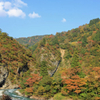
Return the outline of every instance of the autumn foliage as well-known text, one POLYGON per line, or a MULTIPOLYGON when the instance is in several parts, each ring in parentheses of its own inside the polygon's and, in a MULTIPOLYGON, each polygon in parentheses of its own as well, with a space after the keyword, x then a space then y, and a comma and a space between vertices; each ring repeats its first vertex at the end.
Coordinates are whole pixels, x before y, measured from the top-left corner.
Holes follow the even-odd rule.
POLYGON ((25 84, 30 87, 32 87, 34 83, 38 84, 38 83, 42 78, 42 76, 40 76, 37 74, 32 74, 32 77, 28 78, 30 79, 27 79, 25 84))
POLYGON ((99 18, 91 20, 88 25, 87 24, 80 26, 77 28, 70 30, 66 32, 60 32, 62 33, 57 32, 56 35, 51 35, 30 37, 26 38, 17 39, 17 41, 11 37, 9 37, 7 33, 3 32, 0 31, 0 65, 7 66, 5 67, 9 72, 9 78, 13 84, 19 84, 22 93, 28 96, 32 96, 32 95, 45 97, 47 99, 59 94, 63 97, 63 95, 66 99, 67 100, 69 96, 70 97, 76 100, 100 100, 100 20, 99 18), (25 47, 20 44, 19 43, 25 44, 25 47), (51 76, 49 75, 53 72, 54 72, 51 76))

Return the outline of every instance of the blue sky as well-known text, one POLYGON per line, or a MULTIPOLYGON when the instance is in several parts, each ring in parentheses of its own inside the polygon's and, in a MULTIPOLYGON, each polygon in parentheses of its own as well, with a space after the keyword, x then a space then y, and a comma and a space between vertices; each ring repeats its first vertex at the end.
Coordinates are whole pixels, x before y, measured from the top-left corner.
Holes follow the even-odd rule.
POLYGON ((84 24, 89 23, 90 20, 96 18, 100 18, 100 0, 0 0, 0 27, 4 33, 5 32, 6 32, 11 36, 15 38, 22 37, 28 37, 37 35, 56 34, 56 32, 59 32, 71 30, 71 29, 79 27, 79 26, 84 24))

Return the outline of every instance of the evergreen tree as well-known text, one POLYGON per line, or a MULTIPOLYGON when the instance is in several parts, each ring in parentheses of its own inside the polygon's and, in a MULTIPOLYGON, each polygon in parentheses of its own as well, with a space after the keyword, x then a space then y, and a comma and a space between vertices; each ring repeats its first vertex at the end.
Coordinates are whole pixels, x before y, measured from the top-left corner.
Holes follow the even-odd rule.
POLYGON ((0 64, 2 62, 2 58, 0 53, 0 64))
POLYGON ((42 61, 40 71, 40 75, 43 76, 43 77, 48 75, 46 63, 46 61, 42 61))
POLYGON ((43 39, 40 43, 41 46, 45 46, 46 40, 44 37, 43 39))
POLYGON ((99 18, 95 18, 97 19, 90 20, 89 26, 93 25, 94 24, 95 24, 100 21, 100 19, 99 18))
POLYGON ((72 59, 71 66, 72 67, 80 66, 78 53, 79 52, 75 51, 72 59))
POLYGON ((85 76, 85 75, 82 71, 81 64, 80 66, 78 53, 79 52, 75 51, 72 59, 71 66, 71 67, 76 69, 77 70, 78 70, 76 74, 80 76, 80 78, 84 78, 85 76))
POLYGON ((97 32, 93 38, 94 41, 99 42, 100 40, 100 30, 98 31, 97 32))
POLYGON ((82 44, 84 47, 87 43, 87 38, 88 37, 84 36, 82 38, 82 44))

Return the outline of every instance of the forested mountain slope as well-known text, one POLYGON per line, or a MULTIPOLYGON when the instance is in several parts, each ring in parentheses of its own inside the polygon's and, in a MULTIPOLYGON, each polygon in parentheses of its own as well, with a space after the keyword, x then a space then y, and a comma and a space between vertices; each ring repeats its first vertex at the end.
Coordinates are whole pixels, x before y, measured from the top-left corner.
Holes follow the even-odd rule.
POLYGON ((24 47, 11 37, 9 37, 6 33, 0 32, 0 64, 9 72, 8 77, 14 85, 15 84, 20 84, 20 91, 23 95, 27 95, 29 97, 40 97, 47 99, 53 97, 54 100, 68 100, 66 99, 74 100, 72 99, 79 100, 100 100, 100 19, 98 18, 90 21, 90 23, 68 31, 66 32, 56 33, 56 35, 50 35, 44 36, 42 40, 41 40, 30 48, 29 50, 24 47))
POLYGON ((32 55, 31 51, 27 49, 21 45, 14 39, 13 38, 8 36, 7 33, 1 32, 0 30, 0 68, 2 68, 2 67, 6 69, 7 69, 8 73, 9 73, 8 76, 8 77, 13 84, 18 84, 20 80, 20 79, 23 75, 25 71, 26 72, 29 70, 30 66, 30 64, 28 64, 34 60, 34 57, 33 59, 32 55))
POLYGON ((25 38, 26 37, 20 38, 16 38, 16 39, 19 43, 28 47, 29 47, 40 41, 44 36, 31 36, 33 37, 29 37, 25 38))
POLYGON ((57 97, 61 98, 60 100, 63 100, 69 98, 74 98, 82 100, 91 100, 100 99, 100 65, 100 19, 99 18, 91 20, 89 24, 86 24, 75 29, 70 30, 66 32, 56 33, 56 35, 50 35, 46 36, 38 43, 36 48, 34 52, 33 53, 34 58, 36 59, 36 63, 35 68, 37 68, 34 75, 33 73, 30 78, 26 80, 25 78, 24 81, 26 82, 22 82, 21 89, 22 87, 22 93, 26 93, 29 96, 35 95, 37 96, 41 96, 47 98, 54 96, 54 100, 59 100, 57 97), (49 74, 56 69, 58 62, 60 62, 58 69, 52 78, 48 76, 48 72, 49 74), (40 73, 40 77, 38 73, 38 71, 40 73), (25 87, 22 86, 26 85, 25 86, 25 87), (37 77, 38 79, 35 78, 37 77))

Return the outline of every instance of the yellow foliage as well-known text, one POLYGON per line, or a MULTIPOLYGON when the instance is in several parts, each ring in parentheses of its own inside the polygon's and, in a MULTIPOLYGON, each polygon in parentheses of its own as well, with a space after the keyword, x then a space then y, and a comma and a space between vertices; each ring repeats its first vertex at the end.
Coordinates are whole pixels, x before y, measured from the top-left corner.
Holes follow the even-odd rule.
POLYGON ((71 45, 73 46, 77 46, 77 42, 72 42, 71 45))

